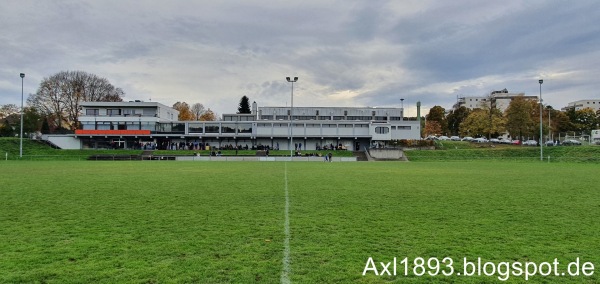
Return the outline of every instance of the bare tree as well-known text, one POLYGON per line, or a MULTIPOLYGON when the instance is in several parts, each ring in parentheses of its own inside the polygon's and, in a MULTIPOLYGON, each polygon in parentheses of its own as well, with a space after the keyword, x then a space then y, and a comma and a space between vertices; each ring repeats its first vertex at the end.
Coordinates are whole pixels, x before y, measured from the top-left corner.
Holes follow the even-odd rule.
POLYGON ((200 118, 204 113, 206 110, 203 104, 201 103, 196 103, 191 106, 191 111, 193 116, 193 120, 200 120, 200 118))
POLYGON ((27 103, 36 109, 41 113, 52 119, 55 128, 65 127, 73 130, 78 127, 78 117, 80 113, 80 103, 91 101, 114 102, 121 102, 124 95, 123 90, 115 87, 106 79, 81 71, 63 71, 43 79, 36 93, 29 96, 27 103))

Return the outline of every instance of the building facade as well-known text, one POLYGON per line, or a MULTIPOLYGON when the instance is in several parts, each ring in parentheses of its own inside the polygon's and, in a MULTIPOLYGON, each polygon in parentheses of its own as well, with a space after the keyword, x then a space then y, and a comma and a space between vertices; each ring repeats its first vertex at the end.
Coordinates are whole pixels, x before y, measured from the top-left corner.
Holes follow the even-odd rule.
MULTIPOLYGON (((375 145, 383 146, 396 139, 420 139, 420 126, 418 121, 410 121, 404 120, 402 108, 347 107, 301 107, 293 108, 293 115, 290 107, 259 107, 253 102, 252 114, 224 114, 221 121, 177 121, 178 112, 172 108, 155 102, 91 102, 82 104, 82 114, 80 115, 81 129, 77 130, 72 138, 79 141, 79 148, 113 148, 142 149, 148 147, 153 149, 212 148, 249 148, 260 149, 265 148, 287 150, 293 149, 312 150, 332 147, 358 151, 375 145)), ((72 143, 68 148, 76 148, 77 143, 72 143)))
POLYGON ((596 112, 600 110, 600 100, 596 99, 596 100, 592 99, 589 99, 585 100, 580 100, 568 103, 568 105, 560 110, 565 111, 567 111, 572 109, 577 110, 581 110, 586 108, 590 108, 592 109, 596 112))
POLYGON ((518 96, 522 96, 526 99, 533 100, 538 100, 538 96, 527 96, 523 93, 509 93, 507 89, 503 89, 503 90, 491 92, 489 96, 482 96, 462 97, 458 98, 457 102, 454 106, 455 110, 456 109, 463 106, 469 109, 482 108, 488 108, 492 107, 498 109, 503 112, 507 109, 513 99, 518 96))

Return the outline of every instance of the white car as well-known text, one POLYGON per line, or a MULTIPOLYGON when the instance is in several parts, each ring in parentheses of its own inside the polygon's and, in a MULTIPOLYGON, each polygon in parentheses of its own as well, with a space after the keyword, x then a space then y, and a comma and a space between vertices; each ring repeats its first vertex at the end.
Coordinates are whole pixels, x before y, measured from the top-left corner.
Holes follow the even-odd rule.
POLYGON ((455 141, 460 141, 461 140, 459 136, 452 136, 451 135, 450 140, 455 141))
POLYGON ((523 145, 532 146, 537 146, 538 144, 539 143, 535 140, 526 140, 528 141, 524 141, 523 144, 523 145))
POLYGON ((441 136, 437 139, 439 140, 446 141, 451 139, 447 136, 441 136))
POLYGON ((485 143, 489 142, 486 138, 480 137, 482 138, 476 138, 472 140, 471 141, 471 142, 480 143, 485 143))
POLYGON ((475 138, 468 136, 466 137, 465 137, 461 140, 464 141, 471 141, 475 138))

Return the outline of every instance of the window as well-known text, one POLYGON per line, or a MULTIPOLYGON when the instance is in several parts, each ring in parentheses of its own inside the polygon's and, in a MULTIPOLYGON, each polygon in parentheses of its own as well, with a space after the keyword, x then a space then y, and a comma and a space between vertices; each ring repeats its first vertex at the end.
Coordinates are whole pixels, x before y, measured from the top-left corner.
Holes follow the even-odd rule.
POLYGON ((124 108, 123 113, 125 116, 135 115, 136 113, 135 109, 125 109, 124 108))
POLYGON ((217 124, 207 124, 205 127, 205 133, 219 133, 219 125, 217 124))
POLYGON ((319 116, 319 110, 316 110, 316 116, 319 116))
POLYGON ((233 126, 228 125, 224 125, 222 128, 222 133, 235 133, 235 128, 231 127, 233 126))
POLYGON ((203 131, 203 124, 201 123, 189 123, 188 125, 188 129, 190 133, 202 133, 203 131))
POLYGON ((377 116, 376 115, 375 120, 381 120, 386 121, 387 119, 387 117, 383 116, 377 116))
POLYGON ((107 109, 107 115, 110 116, 121 115, 121 110, 119 109, 107 109))
POLYGON ((148 108, 146 108, 142 110, 143 114, 143 116, 156 116, 156 110, 154 109, 148 108))
POLYGON ((260 123, 256 125, 259 127, 269 127, 273 126, 269 123, 260 123))
POLYGON ((397 129, 400 130, 410 130, 411 128, 411 126, 397 126, 397 129))
POLYGON ((278 116, 280 115, 276 116, 276 120, 287 120, 288 118, 288 116, 278 116))
POLYGON ((262 120, 269 120, 273 118, 273 116, 271 115, 263 115, 259 118, 262 120))
POLYGON ((378 134, 385 134, 389 133, 389 128, 387 127, 376 127, 375 129, 375 133, 378 134))
POLYGON ((334 115, 333 120, 343 120, 344 118, 344 116, 335 116, 334 115))
POLYGON ((344 112, 344 116, 347 116, 348 115, 348 111, 346 109, 344 112))
POLYGON ((98 116, 99 114, 99 109, 86 109, 86 115, 91 116, 98 116))
POLYGON ((242 124, 239 124, 238 127, 238 133, 252 133, 252 124, 246 123, 242 124))

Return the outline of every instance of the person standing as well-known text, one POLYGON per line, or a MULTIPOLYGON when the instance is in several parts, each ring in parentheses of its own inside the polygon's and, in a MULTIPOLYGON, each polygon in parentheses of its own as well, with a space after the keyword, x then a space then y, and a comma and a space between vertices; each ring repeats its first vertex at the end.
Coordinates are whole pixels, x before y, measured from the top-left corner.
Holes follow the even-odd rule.
POLYGON ((333 161, 332 160, 332 153, 330 152, 329 151, 328 156, 329 162, 333 161))

